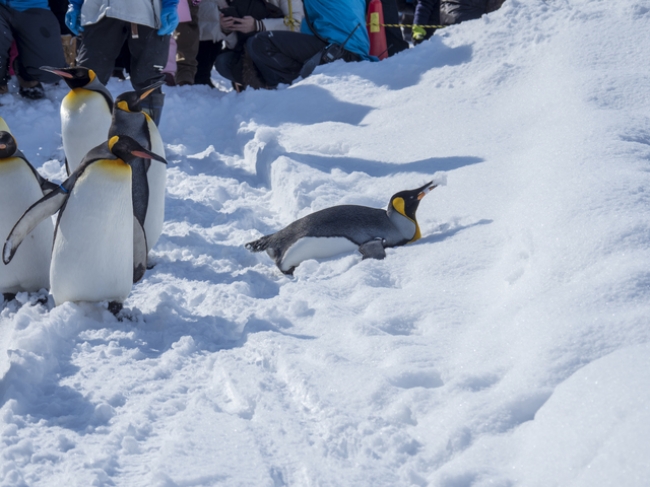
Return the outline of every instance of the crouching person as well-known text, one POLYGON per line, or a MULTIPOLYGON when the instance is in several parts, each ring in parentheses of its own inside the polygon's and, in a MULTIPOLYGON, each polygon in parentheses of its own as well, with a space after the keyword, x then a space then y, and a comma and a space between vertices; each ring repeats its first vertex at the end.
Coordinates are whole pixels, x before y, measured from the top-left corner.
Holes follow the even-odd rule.
POLYGON ((296 78, 308 76, 317 65, 341 59, 348 61, 369 60, 369 38, 365 24, 366 8, 366 0, 303 0, 305 16, 301 25, 301 32, 276 31, 260 32, 246 41, 247 56, 244 60, 243 71, 244 83, 254 88, 275 88, 279 83, 291 84, 296 78))
POLYGON ((276 31, 299 32, 301 22, 304 16, 302 0, 230 0, 225 8, 221 8, 220 23, 221 30, 225 35, 225 43, 227 48, 216 58, 215 67, 223 77, 232 81, 234 89, 240 92, 245 86, 243 79, 243 69, 245 54, 244 47, 247 40, 259 32, 268 31, 276 31))

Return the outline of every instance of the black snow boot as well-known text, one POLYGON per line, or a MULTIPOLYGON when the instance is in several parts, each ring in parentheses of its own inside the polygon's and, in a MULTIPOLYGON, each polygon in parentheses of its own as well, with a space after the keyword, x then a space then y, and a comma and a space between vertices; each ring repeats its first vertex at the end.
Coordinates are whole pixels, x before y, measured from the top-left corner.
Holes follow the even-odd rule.
POLYGON ((163 109, 165 95, 160 91, 152 93, 141 102, 142 111, 146 112, 153 120, 157 127, 159 125, 163 109))

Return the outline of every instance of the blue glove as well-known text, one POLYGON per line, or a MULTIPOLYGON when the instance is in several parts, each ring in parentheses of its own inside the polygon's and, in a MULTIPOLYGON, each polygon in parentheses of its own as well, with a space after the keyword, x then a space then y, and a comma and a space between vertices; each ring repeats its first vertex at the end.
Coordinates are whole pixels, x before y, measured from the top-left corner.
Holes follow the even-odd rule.
POLYGON ((77 4, 78 3, 71 2, 65 16, 65 23, 72 33, 77 36, 84 30, 81 24, 81 3, 77 4))
POLYGON ((160 18, 161 24, 161 28, 157 32, 158 35, 163 36, 171 34, 175 29, 179 22, 176 5, 163 5, 162 8, 160 18))

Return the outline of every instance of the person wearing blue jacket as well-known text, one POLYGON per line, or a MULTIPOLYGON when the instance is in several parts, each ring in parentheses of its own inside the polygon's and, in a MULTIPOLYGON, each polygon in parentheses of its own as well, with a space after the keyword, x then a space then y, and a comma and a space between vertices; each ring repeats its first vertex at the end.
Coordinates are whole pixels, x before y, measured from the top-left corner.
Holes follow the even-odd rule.
POLYGON ((249 62, 244 58, 243 76, 245 84, 255 88, 273 88, 282 83, 289 84, 302 75, 307 77, 316 65, 335 60, 339 58, 348 61, 369 60, 374 59, 369 55, 370 44, 366 26, 366 0, 303 0, 305 14, 300 32, 276 31, 260 32, 246 41, 246 49, 249 62), (336 53, 334 57, 326 55, 336 53))
POLYGON ((42 83, 54 83, 59 81, 58 76, 38 69, 44 65, 58 65, 65 66, 65 59, 61 42, 60 29, 57 19, 49 8, 47 0, 0 0, 0 94, 8 92, 8 76, 9 51, 15 39, 19 54, 13 66, 19 81, 19 92, 22 97, 33 99, 40 99, 46 95, 42 83))
MULTIPOLYGON (((164 81, 162 70, 168 58, 170 36, 178 24, 177 4, 179 0, 70 0, 70 4, 66 17, 66 24, 71 31, 80 37, 81 43, 77 57, 77 64, 92 69, 102 83, 106 84, 111 76, 115 61, 126 41, 131 55, 130 68, 131 83, 135 90, 141 90, 159 81, 164 81)), ((157 124, 159 124, 164 103, 164 93, 159 89, 143 100, 143 109, 149 113, 157 124)))

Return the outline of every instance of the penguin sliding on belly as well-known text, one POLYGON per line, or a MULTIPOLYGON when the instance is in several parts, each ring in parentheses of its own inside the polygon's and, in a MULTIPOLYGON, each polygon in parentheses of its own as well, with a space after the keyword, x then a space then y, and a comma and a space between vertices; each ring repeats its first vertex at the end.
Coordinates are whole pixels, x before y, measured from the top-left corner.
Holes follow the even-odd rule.
MULTIPOLYGON (((147 243, 147 251, 151 250, 161 236, 164 219, 165 194, 166 186, 166 165, 152 163, 148 160, 142 159, 131 164, 134 181, 139 178, 147 181, 146 185, 133 185, 134 209, 138 210, 135 215, 144 229, 147 243)), ((164 145, 158 129, 149 115, 142 111, 141 102, 165 82, 161 81, 150 86, 140 91, 133 91, 122 93, 116 98, 114 106, 111 125, 108 132, 109 137, 127 135, 136 140, 141 146, 165 159, 164 145)))
MULTIPOLYGON (((18 148, 14 138, 8 131, 8 127, 0 117, 0 128, 7 129, 0 132, 0 238, 6 237, 15 223, 28 208, 45 195, 53 191, 57 186, 41 177, 18 148)), ((19 292, 35 292, 43 288, 49 289, 49 271, 52 249, 52 243, 54 227, 51 220, 47 219, 37 226, 25 242, 22 249, 11 264, 0 266, 0 292, 8 298, 19 292)))
POLYGON ((63 98, 60 109, 63 146, 66 158, 66 168, 68 176, 76 169, 89 151, 106 140, 111 121, 113 106, 112 95, 108 90, 99 80, 93 70, 83 67, 58 68, 44 66, 39 69, 53 73, 61 77, 70 88, 70 92, 63 98))
POLYGON ((385 248, 401 246, 421 238, 420 230, 416 220, 416 211, 421 199, 438 185, 432 181, 414 190, 401 191, 392 196, 386 210, 354 205, 342 205, 320 210, 295 221, 280 231, 245 244, 246 248, 253 252, 266 251, 284 274, 292 275, 296 267, 304 260, 331 257, 347 251, 358 250, 366 258, 384 259, 385 255, 385 248))
POLYGON ((5 243, 2 256, 6 265, 11 261, 23 241, 40 222, 59 211, 54 237, 50 275, 51 292, 56 305, 69 301, 109 301, 119 309, 129 294, 137 273, 144 273, 147 252, 140 253, 140 262, 134 262, 133 233, 138 224, 134 221, 131 191, 131 169, 129 164, 137 158, 149 158, 165 163, 164 159, 142 148, 136 141, 126 136, 120 137, 116 136, 90 151, 75 172, 55 190, 32 205, 14 226, 5 243))

